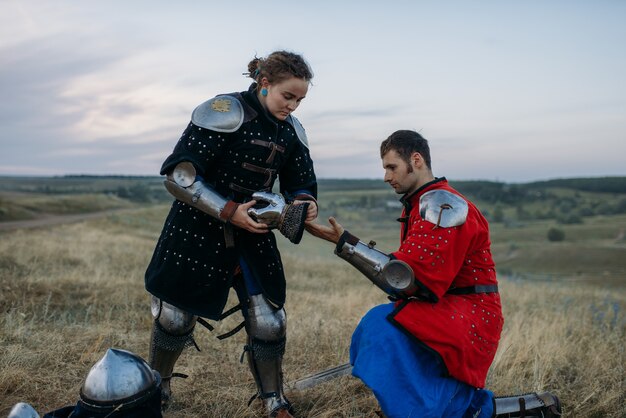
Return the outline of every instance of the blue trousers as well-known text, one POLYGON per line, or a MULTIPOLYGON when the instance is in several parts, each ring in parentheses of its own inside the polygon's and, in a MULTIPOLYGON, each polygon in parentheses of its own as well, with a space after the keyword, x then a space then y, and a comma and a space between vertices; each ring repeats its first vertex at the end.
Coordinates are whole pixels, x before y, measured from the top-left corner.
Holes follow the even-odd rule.
POLYGON ((445 367, 438 356, 411 338, 389 322, 386 318, 394 309, 393 303, 374 307, 362 319, 353 334, 350 352, 351 362, 353 366, 353 375, 361 379, 373 392, 384 414, 389 418, 425 418, 460 417, 491 418, 493 414, 493 393, 488 390, 475 388, 448 376, 445 367))

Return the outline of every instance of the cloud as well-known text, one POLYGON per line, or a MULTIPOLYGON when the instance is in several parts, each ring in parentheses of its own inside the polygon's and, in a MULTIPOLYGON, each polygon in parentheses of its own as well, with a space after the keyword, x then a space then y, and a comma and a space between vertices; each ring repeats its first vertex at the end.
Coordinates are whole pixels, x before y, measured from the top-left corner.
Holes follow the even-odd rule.
MULTIPOLYGON (((96 35, 79 38, 64 34, 54 36, 36 37, 0 47, 0 53, 7 65, 0 66, 0 89, 8 100, 0 101, 0 142, 3 151, 0 155, 0 172, 7 174, 26 172, 13 163, 20 161, 31 170, 30 161, 38 164, 32 173, 42 174, 76 170, 105 172, 107 166, 119 166, 105 163, 133 152, 141 154, 143 148, 156 146, 160 143, 174 144, 189 119, 188 89, 182 91, 174 85, 162 85, 136 69, 142 66, 134 45, 124 48, 102 42, 96 35), (83 165, 82 160, 92 162, 83 165)), ((121 160, 134 172, 132 161, 121 160)), ((143 167, 146 173, 155 172, 154 167, 143 167)))
POLYGON ((131 2, 113 1, 84 4, 70 1, 47 2, 8 0, 0 3, 0 90, 4 95, 0 107, 0 173, 37 168, 33 173, 60 172, 154 174, 181 134, 195 105, 216 94, 245 89, 247 82, 241 75, 249 58, 282 48, 303 52, 315 71, 314 85, 296 114, 304 124, 320 176, 377 177, 380 169, 378 150, 379 142, 397 129, 416 129, 431 141, 437 174, 458 177, 515 179, 563 173, 625 172, 618 161, 625 151, 626 129, 623 75, 626 70, 626 58, 617 41, 626 33, 620 18, 625 7, 617 4, 563 6, 558 2, 547 8, 523 5, 460 6, 452 9, 406 1, 393 8, 380 4, 354 15, 353 4, 338 5, 323 2, 310 10, 294 8, 275 8, 271 24, 258 31, 258 14, 240 14, 241 3, 196 3, 184 6, 170 2, 131 2), (526 22, 532 17, 533 30, 528 32, 526 22))
POLYGON ((0 49, 0 55, 6 58, 6 63, 0 67, 0 87, 9 100, 0 101, 0 122, 4 127, 14 131, 2 136, 3 140, 11 137, 11 133, 29 134, 35 137, 41 137, 51 133, 61 133, 76 120, 75 103, 72 99, 64 96, 65 89, 76 77, 96 71, 102 71, 124 57, 122 51, 105 51, 99 50, 97 54, 78 39, 73 39, 69 36, 61 35, 42 39, 33 39, 0 49))

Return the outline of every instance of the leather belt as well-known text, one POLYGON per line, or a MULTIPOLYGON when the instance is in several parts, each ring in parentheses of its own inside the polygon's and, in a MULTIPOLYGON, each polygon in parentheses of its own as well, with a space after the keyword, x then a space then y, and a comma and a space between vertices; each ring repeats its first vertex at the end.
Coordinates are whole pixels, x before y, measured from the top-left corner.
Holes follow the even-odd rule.
POLYGON ((259 173, 267 175, 267 179, 263 185, 268 188, 272 183, 273 177, 277 170, 276 169, 272 169, 261 167, 245 162, 241 164, 243 168, 250 171, 259 173))
POLYGON ((271 149, 271 152, 269 156, 266 161, 267 164, 272 163, 276 154, 276 152, 284 153, 285 149, 284 147, 272 142, 265 141, 257 139, 253 139, 249 141, 252 144, 263 146, 271 149))
POLYGON ((446 293, 448 294, 457 295, 477 294, 484 293, 498 293, 498 285, 477 285, 473 286, 454 288, 449 289, 446 293))

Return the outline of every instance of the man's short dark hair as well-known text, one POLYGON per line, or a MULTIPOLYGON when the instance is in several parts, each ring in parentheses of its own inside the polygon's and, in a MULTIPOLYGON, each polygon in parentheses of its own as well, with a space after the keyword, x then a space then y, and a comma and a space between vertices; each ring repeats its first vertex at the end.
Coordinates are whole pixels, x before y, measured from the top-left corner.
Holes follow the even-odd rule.
POLYGON ((389 151, 393 150, 397 152, 400 157, 410 165, 410 158, 413 153, 417 152, 421 155, 429 169, 431 169, 431 162, 430 151, 428 141, 415 131, 409 130, 398 130, 390 135, 387 139, 382 142, 380 148, 380 154, 382 159, 389 151))

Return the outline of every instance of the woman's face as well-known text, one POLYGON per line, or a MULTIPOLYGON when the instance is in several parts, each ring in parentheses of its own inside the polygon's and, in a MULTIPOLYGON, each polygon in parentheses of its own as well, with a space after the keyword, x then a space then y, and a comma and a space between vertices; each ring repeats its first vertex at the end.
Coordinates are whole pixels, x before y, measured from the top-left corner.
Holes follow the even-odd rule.
POLYGON ((308 90, 309 82, 303 79, 295 77, 291 77, 280 82, 271 84, 264 78, 262 83, 262 87, 266 88, 268 92, 266 96, 259 95, 261 102, 269 113, 279 120, 285 120, 292 112, 296 110, 300 103, 305 97, 308 90))

